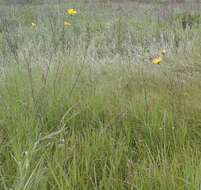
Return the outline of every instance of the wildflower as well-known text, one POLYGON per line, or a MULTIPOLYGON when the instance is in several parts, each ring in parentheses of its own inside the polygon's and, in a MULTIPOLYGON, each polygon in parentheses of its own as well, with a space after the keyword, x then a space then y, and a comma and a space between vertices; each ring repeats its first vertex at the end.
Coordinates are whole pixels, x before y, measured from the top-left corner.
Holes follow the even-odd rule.
POLYGON ((152 60, 152 64, 156 64, 160 65, 163 60, 163 56, 166 54, 166 50, 164 49, 162 49, 159 56, 154 57, 152 60))
POLYGON ((162 60, 162 59, 159 55, 159 57, 154 58, 152 61, 153 64, 161 64, 162 60))
POLYGON ((66 27, 71 26, 71 23, 70 23, 66 21, 64 21, 64 26, 66 27))
POLYGON ((36 23, 33 22, 31 23, 32 27, 36 27, 36 23))
POLYGON ((75 9, 67 9, 67 14, 68 14, 72 16, 77 14, 77 10, 75 9))

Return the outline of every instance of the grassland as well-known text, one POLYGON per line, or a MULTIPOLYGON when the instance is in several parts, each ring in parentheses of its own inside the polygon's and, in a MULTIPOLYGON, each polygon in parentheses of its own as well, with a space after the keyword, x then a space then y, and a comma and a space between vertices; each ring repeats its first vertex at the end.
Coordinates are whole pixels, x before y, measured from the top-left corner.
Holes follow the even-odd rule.
POLYGON ((157 14, 158 7, 150 4, 112 4, 108 5, 96 4, 67 3, 65 4, 55 4, 15 6, 0 6, 0 13, 0 184, 0 190, 123 190, 201 190, 201 184, 201 77, 201 33, 200 26, 196 24, 183 30, 182 24, 174 20, 159 20, 157 14), (161 65, 154 65, 150 63, 150 57, 162 49, 166 49, 166 54, 161 65), (65 8, 74 7, 78 10, 78 14, 72 17, 65 14, 65 8), (64 21, 70 22, 72 26, 64 27, 64 21), (32 21, 37 26, 32 26, 32 21))

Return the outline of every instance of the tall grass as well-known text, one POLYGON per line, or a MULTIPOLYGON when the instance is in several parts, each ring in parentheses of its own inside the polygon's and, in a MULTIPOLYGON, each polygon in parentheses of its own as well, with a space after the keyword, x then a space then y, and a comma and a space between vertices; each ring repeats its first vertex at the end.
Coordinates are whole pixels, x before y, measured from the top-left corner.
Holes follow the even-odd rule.
POLYGON ((133 7, 125 5, 121 7, 111 6, 104 8, 97 4, 75 4, 70 4, 50 6, 1 7, 0 41, 1 70, 0 81, 0 189, 32 190, 103 189, 134 189, 138 190, 157 189, 193 189, 201 189, 201 164, 200 160, 201 132, 200 73, 201 49, 200 45, 201 37, 200 26, 195 25, 191 28, 183 29, 181 23, 164 21, 158 21, 155 6, 149 5, 137 4, 133 7), (162 65, 151 65, 149 59, 151 55, 159 52, 161 48, 165 48, 168 52, 162 65), (73 17, 69 17, 64 14, 64 9, 73 6, 79 9, 79 14, 73 17), (68 27, 63 26, 64 21, 72 22, 72 26, 68 27), (32 22, 36 23, 36 27, 31 26, 32 22))

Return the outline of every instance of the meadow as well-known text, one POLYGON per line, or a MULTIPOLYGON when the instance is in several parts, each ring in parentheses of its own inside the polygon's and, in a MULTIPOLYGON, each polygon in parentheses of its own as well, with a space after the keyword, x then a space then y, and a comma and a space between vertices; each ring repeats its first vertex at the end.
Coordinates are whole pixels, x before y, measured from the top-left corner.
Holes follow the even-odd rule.
POLYGON ((47 4, 5 5, 0 5, 0 190, 141 190, 201 190, 201 95, 201 17, 196 17, 196 22, 192 21, 186 25, 174 15, 164 19, 159 17, 160 5, 133 2, 123 3, 90 3, 85 2, 59 3, 52 2, 47 4), (152 64, 151 58, 162 50, 166 51, 161 64, 152 64), (77 14, 71 16, 65 11, 70 8, 77 9, 77 14))

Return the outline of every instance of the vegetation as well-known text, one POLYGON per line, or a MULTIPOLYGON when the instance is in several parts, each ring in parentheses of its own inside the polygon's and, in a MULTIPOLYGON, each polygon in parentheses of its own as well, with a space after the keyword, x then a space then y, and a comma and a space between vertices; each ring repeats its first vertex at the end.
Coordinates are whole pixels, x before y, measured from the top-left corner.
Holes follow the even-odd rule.
POLYGON ((183 26, 176 19, 171 22, 158 20, 157 12, 158 6, 150 4, 96 4, 67 3, 63 4, 53 4, 18 6, 0 6, 0 189, 9 190, 100 190, 121 190, 125 189, 142 190, 184 190, 201 190, 201 104, 200 100, 201 86, 201 32, 199 23, 183 30, 183 26), (159 53, 163 48, 166 52, 160 64, 152 64, 151 59, 154 55, 159 53), (75 8, 73 15, 68 15, 66 9, 75 8))
POLYGON ((192 28, 193 25, 200 25, 201 23, 201 14, 199 13, 189 13, 184 12, 184 13, 177 14, 175 19, 179 22, 183 24, 182 25, 183 29, 186 29, 188 27, 192 28))

